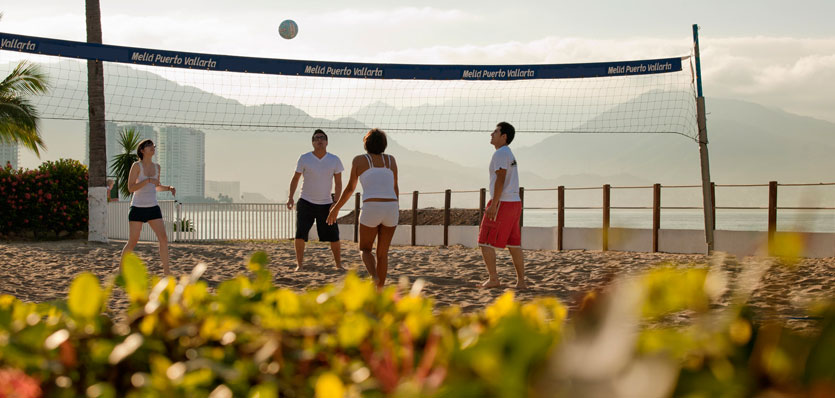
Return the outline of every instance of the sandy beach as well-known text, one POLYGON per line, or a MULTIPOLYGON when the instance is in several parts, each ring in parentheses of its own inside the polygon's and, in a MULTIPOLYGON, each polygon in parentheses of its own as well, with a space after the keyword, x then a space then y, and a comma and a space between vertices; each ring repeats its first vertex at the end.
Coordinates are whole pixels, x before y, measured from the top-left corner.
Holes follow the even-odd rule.
MULTIPOLYGON (((119 254, 124 242, 92 243, 82 240, 43 242, 0 242, 0 294, 10 294, 24 301, 41 302, 65 298, 73 277, 80 272, 91 271, 103 280, 116 274, 119 254)), ((498 252, 498 271, 504 288, 482 289, 476 285, 487 277, 479 250, 461 247, 392 247, 387 284, 397 284, 402 277, 412 282, 421 277, 426 281, 424 293, 436 299, 436 307, 458 305, 465 311, 478 311, 515 284, 515 274, 507 251, 498 252)), ((709 259, 701 255, 691 255, 587 251, 531 251, 525 252, 529 290, 515 292, 518 299, 527 300, 541 296, 553 296, 573 309, 585 292, 603 288, 616 277, 636 273, 661 263, 696 264, 706 265, 709 259)), ((187 274, 197 263, 204 262, 210 267, 203 277, 212 288, 223 281, 247 272, 244 262, 254 251, 268 252, 275 285, 298 290, 339 282, 345 273, 334 268, 330 248, 325 244, 313 242, 307 245, 305 270, 294 272, 295 258, 291 240, 274 242, 242 242, 191 244, 177 243, 170 245, 172 271, 178 275, 187 274)), ((804 326, 806 309, 811 301, 835 298, 835 258, 802 260, 796 267, 772 266, 750 300, 760 320, 782 320, 804 326)), ((343 256, 345 268, 355 270, 363 277, 368 277, 354 242, 343 241, 343 256)), ((136 251, 153 273, 162 274, 156 243, 139 243, 136 251)), ((724 261, 731 274, 741 271, 744 260, 727 257, 724 261)), ((111 298, 110 307, 116 311, 126 305, 124 295, 118 292, 111 298)))

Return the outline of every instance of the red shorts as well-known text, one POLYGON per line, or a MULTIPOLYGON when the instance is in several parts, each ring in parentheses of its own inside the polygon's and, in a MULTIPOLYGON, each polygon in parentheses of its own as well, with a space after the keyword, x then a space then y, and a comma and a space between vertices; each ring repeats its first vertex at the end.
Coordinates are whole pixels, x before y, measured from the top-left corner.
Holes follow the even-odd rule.
MULTIPOLYGON (((521 234, 519 222, 522 211, 522 204, 519 200, 515 202, 500 202, 497 216, 495 221, 488 219, 486 210, 482 219, 479 232, 478 242, 480 246, 489 246, 497 248, 514 247, 521 247, 521 234)), ((487 204, 488 209, 492 201, 487 204)))

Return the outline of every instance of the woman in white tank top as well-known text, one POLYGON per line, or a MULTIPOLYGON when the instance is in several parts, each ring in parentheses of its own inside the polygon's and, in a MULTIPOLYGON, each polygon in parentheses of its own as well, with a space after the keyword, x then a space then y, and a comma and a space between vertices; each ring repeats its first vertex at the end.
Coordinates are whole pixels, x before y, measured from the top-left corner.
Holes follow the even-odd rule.
POLYGON ((167 235, 165 229, 161 211, 157 201, 156 191, 170 191, 172 195, 176 195, 176 189, 172 186, 160 185, 160 166, 152 162, 152 158, 155 153, 155 144, 150 140, 144 140, 137 146, 137 154, 140 160, 134 163, 129 172, 128 181, 128 189, 132 194, 129 218, 129 238, 121 253, 121 264, 127 252, 132 252, 138 242, 143 224, 147 222, 157 236, 159 243, 159 248, 163 271, 166 275, 170 275, 167 235))
POLYGON ((364 136, 363 142, 367 153, 354 157, 349 180, 341 196, 331 209, 327 220, 328 224, 335 224, 340 209, 351 197, 359 181, 363 189, 359 231, 359 246, 364 264, 379 288, 384 285, 388 266, 388 252, 399 218, 399 195, 397 166, 394 157, 383 153, 388 145, 384 131, 374 128, 364 136), (376 255, 371 252, 376 238, 377 240, 376 255))

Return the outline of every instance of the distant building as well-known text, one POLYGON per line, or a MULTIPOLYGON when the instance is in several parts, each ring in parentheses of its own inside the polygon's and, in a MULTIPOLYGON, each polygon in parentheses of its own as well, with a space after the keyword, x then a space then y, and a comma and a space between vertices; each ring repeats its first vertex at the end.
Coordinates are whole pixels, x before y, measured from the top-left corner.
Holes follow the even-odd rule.
POLYGON ((240 181, 215 181, 205 180, 205 197, 209 198, 220 199, 221 195, 231 198, 235 202, 241 202, 240 187, 240 181))
POLYGON ((5 167, 7 163, 11 163, 13 169, 17 169, 19 162, 19 148, 18 144, 14 143, 4 143, 0 142, 0 167, 5 167))
MULTIPOLYGON (((156 158, 161 168, 161 176, 162 184, 175 186, 177 191, 177 197, 182 199, 191 197, 198 198, 205 198, 205 133, 196 129, 170 126, 160 128, 156 142, 157 147, 156 158)), ((172 199, 171 193, 166 192, 160 192, 158 199, 172 199)))

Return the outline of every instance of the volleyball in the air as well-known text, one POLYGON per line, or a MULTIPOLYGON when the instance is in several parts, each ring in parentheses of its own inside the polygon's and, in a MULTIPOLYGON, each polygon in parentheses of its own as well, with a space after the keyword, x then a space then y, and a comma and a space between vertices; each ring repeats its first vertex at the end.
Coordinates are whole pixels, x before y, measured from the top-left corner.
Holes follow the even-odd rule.
POLYGON ((287 19, 280 23, 279 29, 279 33, 282 38, 287 39, 293 39, 297 35, 298 31, 298 27, 296 23, 292 20, 287 19))

